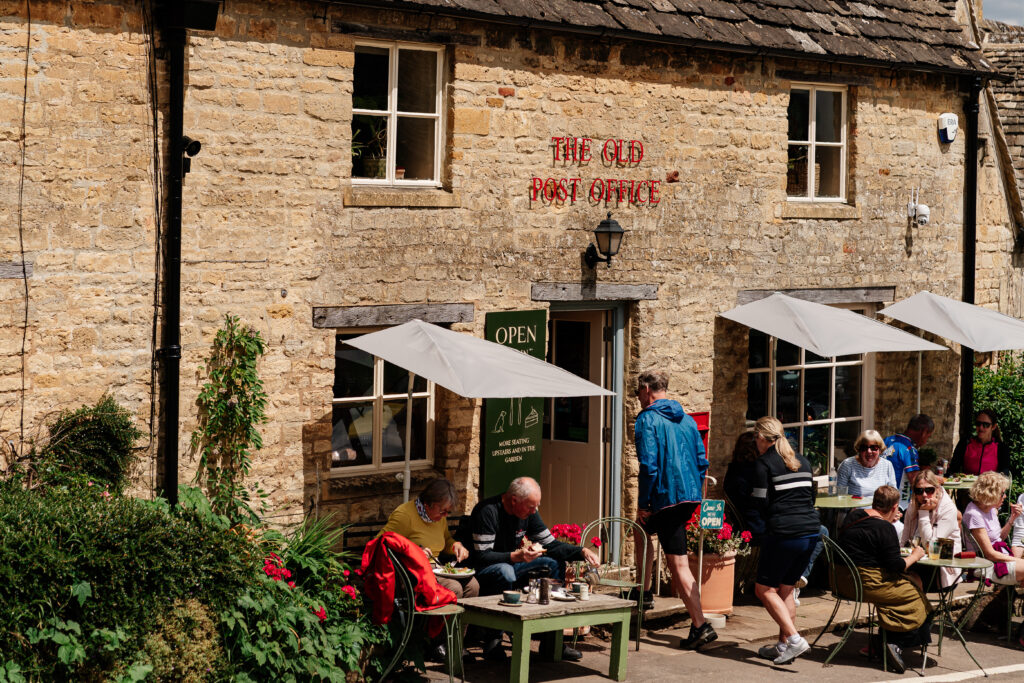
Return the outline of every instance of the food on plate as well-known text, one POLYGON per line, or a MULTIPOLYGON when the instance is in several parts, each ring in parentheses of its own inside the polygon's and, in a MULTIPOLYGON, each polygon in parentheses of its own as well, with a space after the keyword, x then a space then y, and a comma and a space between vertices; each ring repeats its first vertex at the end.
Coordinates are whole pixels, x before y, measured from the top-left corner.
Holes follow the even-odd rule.
POLYGON ((435 568, 435 572, 439 572, 447 574, 458 575, 466 575, 474 573, 474 570, 470 568, 458 567, 451 563, 448 563, 440 567, 435 568))

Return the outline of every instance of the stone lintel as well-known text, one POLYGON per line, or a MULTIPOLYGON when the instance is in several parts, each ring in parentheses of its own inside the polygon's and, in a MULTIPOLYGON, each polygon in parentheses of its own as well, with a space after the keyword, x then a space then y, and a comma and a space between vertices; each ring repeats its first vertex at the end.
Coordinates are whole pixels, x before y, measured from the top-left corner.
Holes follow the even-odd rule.
POLYGON ((531 290, 531 299, 535 301, 612 301, 657 300, 658 284, 581 283, 533 283, 531 290))
POLYGON ((794 202, 786 202, 782 207, 781 218, 786 219, 826 219, 835 220, 858 219, 862 216, 858 207, 852 205, 840 203, 826 203, 794 202))
POLYGON ((876 303, 887 303, 895 300, 895 287, 862 287, 858 288, 789 289, 767 290, 740 290, 737 295, 737 304, 741 305, 754 302, 767 297, 776 292, 782 293, 795 298, 825 304, 876 303))
POLYGON ((350 186, 345 188, 343 196, 344 207, 397 207, 420 208, 461 208, 461 195, 457 192, 449 192, 442 189, 422 188, 409 189, 388 187, 384 188, 360 186, 350 186))
POLYGON ((823 68, 817 69, 810 66, 815 63, 808 62, 809 69, 803 70, 780 69, 775 72, 778 79, 800 82, 810 82, 827 83, 831 85, 862 86, 873 86, 873 79, 863 75, 837 73, 823 63, 823 68))
POLYGON ((444 304, 409 304, 354 306, 313 307, 313 328, 349 328, 387 326, 401 324, 417 318, 429 323, 440 324, 465 323, 474 321, 474 305, 470 303, 448 303, 444 304))
POLYGON ((32 263, 12 262, 0 262, 0 279, 21 279, 31 277, 33 268, 32 263))

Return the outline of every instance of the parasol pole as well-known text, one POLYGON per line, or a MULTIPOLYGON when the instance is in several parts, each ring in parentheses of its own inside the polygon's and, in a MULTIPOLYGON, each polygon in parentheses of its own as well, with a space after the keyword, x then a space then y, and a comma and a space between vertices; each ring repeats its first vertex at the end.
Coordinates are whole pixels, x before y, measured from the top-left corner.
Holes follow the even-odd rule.
POLYGON ((411 370, 409 373, 406 412, 406 429, 404 449, 403 494, 403 502, 408 502, 410 494, 410 469, 411 435, 412 409, 414 382, 415 375, 411 370))
POLYGON ((922 367, 922 351, 918 350, 917 367, 917 389, 916 414, 921 414, 921 401, 922 367))

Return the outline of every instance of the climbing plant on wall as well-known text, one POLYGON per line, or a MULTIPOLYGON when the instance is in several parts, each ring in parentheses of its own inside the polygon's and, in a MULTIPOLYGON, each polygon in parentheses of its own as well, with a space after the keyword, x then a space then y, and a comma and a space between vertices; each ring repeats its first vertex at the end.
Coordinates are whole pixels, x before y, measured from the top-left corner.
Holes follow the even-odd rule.
POLYGON ((191 435, 192 450, 199 458, 199 466, 194 482, 204 486, 215 512, 226 516, 234 523, 252 523, 258 521, 257 512, 263 509, 262 500, 266 495, 258 485, 251 489, 242 482, 252 469, 254 455, 262 446, 262 439, 257 427, 266 421, 267 396, 257 370, 258 359, 265 353, 265 343, 259 332, 250 326, 241 326, 237 317, 227 315, 214 340, 212 351, 205 364, 208 380, 202 387, 197 402, 199 409, 198 427, 191 435), (252 506, 254 497, 260 504, 256 512, 252 506))

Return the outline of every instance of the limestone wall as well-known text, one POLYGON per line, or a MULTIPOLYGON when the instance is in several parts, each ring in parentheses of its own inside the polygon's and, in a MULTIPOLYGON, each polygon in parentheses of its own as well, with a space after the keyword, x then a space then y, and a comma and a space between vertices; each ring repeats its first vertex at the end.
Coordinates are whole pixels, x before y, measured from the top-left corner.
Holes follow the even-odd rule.
MULTIPOLYGON (((261 370, 272 402, 256 472, 282 521, 293 519, 314 500, 348 518, 384 517, 401 494, 397 482, 372 477, 323 491, 323 460, 329 448, 334 331, 312 328, 312 307, 417 302, 473 302, 477 319, 455 328, 482 336, 484 312, 545 306, 530 299, 534 282, 657 283, 658 298, 629 306, 626 387, 640 369, 661 364, 673 373, 672 392, 688 410, 712 410, 712 473, 720 473, 743 420, 746 401, 746 330, 715 316, 735 305, 739 290, 894 286, 897 300, 923 289, 954 296, 959 292, 963 137, 945 146, 936 140, 936 117, 947 110, 963 114, 954 80, 938 76, 885 74, 836 66, 815 77, 816 66, 492 27, 434 17, 331 7, 319 3, 226 1, 215 34, 193 34, 188 55, 184 131, 204 144, 185 182, 182 251, 182 454, 194 422, 202 358, 223 315, 230 312, 261 330, 270 346, 261 370), (391 30, 398 38, 430 32, 449 43, 446 180, 457 207, 346 207, 351 165, 350 124, 354 25, 391 30), (790 83, 798 71, 810 81, 850 84, 850 206, 796 210, 785 199, 787 116, 790 83), (662 180, 657 206, 530 202, 531 178, 569 176, 662 180), (566 167, 552 161, 551 137, 641 140, 645 158, 636 168, 566 167), (592 230, 609 209, 628 232, 612 268, 587 269, 580 260, 592 230), (933 211, 929 226, 909 227, 904 209, 913 186, 933 211), (681 182, 664 182, 676 170, 681 182)), ((30 277, 26 421, 34 425, 51 409, 92 399, 108 388, 149 424, 155 244, 154 100, 146 81, 152 64, 141 14, 133 3, 33 3, 23 226, 30 277)), ((17 252, 20 105, 26 24, 14 11, 1 21, 0 156, 4 254, 17 252)), ((473 402, 440 392, 436 464, 466 488, 466 509, 475 502, 480 417, 473 402)), ((17 425, 22 280, 0 280, 0 305, 9 323, 0 335, 0 401, 10 406, 0 419, 5 434, 17 425)), ((907 379, 917 355, 877 360, 875 428, 896 432, 914 406, 907 379)), ((958 361, 953 353, 926 355, 923 409, 942 420, 935 442, 949 442, 957 393, 949 378, 958 361)), ((993 217, 980 232, 979 287, 987 301, 1009 299, 1006 229, 993 217)), ((638 404, 627 398, 624 502, 632 510, 635 472, 631 426, 638 404)), ((165 65, 158 58, 159 112, 166 112, 165 65)))

